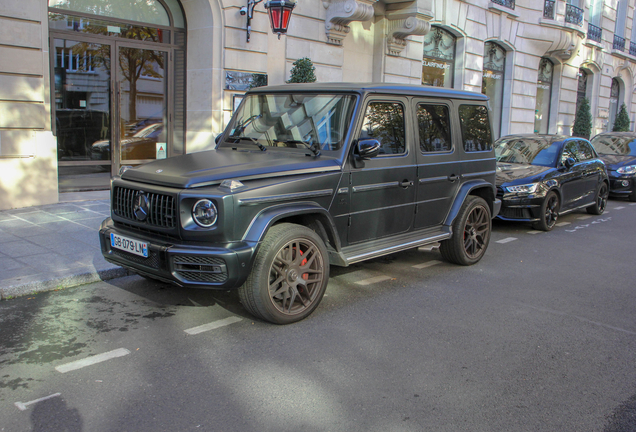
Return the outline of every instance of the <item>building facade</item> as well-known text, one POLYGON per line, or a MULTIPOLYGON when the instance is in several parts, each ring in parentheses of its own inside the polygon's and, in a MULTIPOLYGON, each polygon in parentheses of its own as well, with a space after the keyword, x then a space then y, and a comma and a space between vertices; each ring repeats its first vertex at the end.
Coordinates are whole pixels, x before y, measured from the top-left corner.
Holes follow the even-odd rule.
POLYGON ((297 0, 287 36, 280 38, 271 33, 264 3, 256 4, 248 40, 247 19, 241 12, 248 0, 7 0, 0 3, 0 210, 58 202, 60 192, 105 189, 120 167, 212 148, 215 136, 222 131, 245 91, 252 85, 284 83, 295 60, 308 56, 314 63, 318 81, 390 82, 441 86, 489 94, 496 137, 513 133, 571 133, 577 106, 585 96, 591 101, 593 134, 611 129, 620 106, 625 104, 633 124, 635 118, 636 30, 632 0, 297 0))

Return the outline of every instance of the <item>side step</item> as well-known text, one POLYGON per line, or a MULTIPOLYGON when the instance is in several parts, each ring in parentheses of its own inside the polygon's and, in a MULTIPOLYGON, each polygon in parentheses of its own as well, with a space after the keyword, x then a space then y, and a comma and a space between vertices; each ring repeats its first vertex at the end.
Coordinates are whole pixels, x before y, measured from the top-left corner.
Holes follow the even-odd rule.
POLYGON ((451 228, 446 226, 429 229, 421 230, 400 235, 383 238, 345 247, 340 252, 330 249, 329 254, 331 264, 345 267, 358 262, 417 247, 441 241, 450 238, 452 233, 451 228))

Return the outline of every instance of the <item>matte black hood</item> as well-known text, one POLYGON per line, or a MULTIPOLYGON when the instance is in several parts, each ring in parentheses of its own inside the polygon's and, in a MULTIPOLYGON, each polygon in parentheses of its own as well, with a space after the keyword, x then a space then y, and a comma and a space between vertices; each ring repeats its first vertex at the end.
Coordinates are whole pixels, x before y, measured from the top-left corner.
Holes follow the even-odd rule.
POLYGON ((615 170, 623 166, 631 165, 636 163, 636 156, 630 155, 614 155, 602 154, 598 156, 606 165, 609 170, 615 170))
POLYGON ((529 183, 535 181, 537 176, 539 176, 549 170, 553 170, 554 168, 543 166, 513 163, 497 163, 496 179, 496 183, 498 186, 506 183, 517 183, 521 184, 525 182, 518 182, 523 179, 529 183))
POLYGON ((125 171, 121 178, 127 180, 177 188, 190 188, 215 184, 227 179, 237 179, 241 180, 274 177, 298 174, 333 171, 340 170, 339 162, 337 158, 321 156, 316 157, 306 156, 303 152, 275 151, 240 151, 228 149, 219 149, 200 152, 154 161, 125 171))

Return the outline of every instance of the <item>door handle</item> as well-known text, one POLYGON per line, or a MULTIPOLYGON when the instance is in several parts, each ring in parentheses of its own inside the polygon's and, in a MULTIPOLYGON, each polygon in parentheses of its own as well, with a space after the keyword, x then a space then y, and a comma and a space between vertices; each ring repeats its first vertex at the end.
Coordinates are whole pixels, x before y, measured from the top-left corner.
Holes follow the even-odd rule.
POLYGON ((459 176, 458 176, 454 174, 450 175, 447 178, 450 182, 454 182, 459 179, 459 176))
POLYGON ((408 180, 403 180, 401 184, 400 185, 401 187, 406 189, 407 188, 413 185, 413 182, 408 180))

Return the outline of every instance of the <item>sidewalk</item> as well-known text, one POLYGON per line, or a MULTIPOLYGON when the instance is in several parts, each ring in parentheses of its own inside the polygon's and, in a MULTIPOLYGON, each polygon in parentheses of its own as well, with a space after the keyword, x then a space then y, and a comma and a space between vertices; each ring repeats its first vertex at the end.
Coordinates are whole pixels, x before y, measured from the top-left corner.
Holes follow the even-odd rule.
POLYGON ((102 256, 98 236, 99 227, 102 221, 110 215, 109 191, 70 193, 60 194, 60 203, 56 204, 18 209, 0 211, 0 300, 12 296, 28 295, 36 292, 69 287, 129 275, 128 271, 105 261, 102 256))

